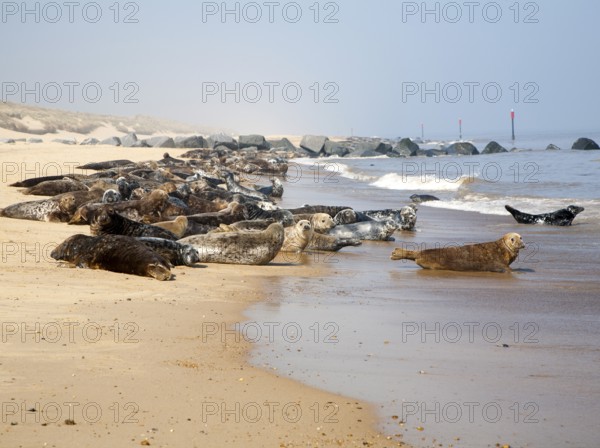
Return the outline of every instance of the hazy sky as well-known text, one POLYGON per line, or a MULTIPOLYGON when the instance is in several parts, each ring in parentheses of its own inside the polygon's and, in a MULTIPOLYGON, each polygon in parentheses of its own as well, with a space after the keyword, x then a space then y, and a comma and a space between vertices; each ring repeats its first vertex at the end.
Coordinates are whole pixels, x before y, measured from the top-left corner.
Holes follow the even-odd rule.
POLYGON ((249 133, 274 133, 382 136, 419 136, 424 122, 427 137, 451 137, 457 134, 458 120, 462 118, 465 137, 510 132, 510 109, 516 109, 518 132, 596 131, 600 128, 599 36, 597 28, 600 4, 591 0, 528 2, 505 1, 405 2, 387 0, 322 2, 308 1, 208 2, 155 0, 117 3, 111 2, 3 2, 0 26, 2 99, 21 103, 24 88, 26 103, 79 111, 125 115, 144 114, 249 133))

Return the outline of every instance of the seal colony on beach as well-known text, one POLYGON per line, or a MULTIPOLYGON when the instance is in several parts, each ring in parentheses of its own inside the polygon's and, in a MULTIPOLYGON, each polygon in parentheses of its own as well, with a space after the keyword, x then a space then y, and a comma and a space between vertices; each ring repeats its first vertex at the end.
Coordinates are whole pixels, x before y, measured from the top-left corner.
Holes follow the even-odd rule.
MULTIPOLYGON (((246 153, 221 147, 215 149, 191 150, 176 159, 165 153, 159 161, 132 162, 126 159, 92 163, 79 167, 93 172, 92 174, 36 178, 13 184, 24 189, 23 194, 53 195, 49 198, 15 204, 0 210, 0 217, 88 225, 92 236, 77 234, 64 241, 52 254, 55 259, 68 262, 75 266, 153 277, 163 281, 171 278, 170 268, 205 263, 268 265, 281 252, 325 251, 330 252, 361 245, 365 241, 393 241, 395 232, 416 230, 418 203, 438 199, 427 195, 413 195, 411 204, 389 209, 359 211, 347 206, 305 205, 292 209, 281 208, 276 201, 283 196, 287 163, 283 159, 253 152, 246 153), (244 173, 265 173, 273 186, 243 185, 244 173)), ((391 259, 410 259, 427 269, 506 271, 523 245, 520 235, 510 234, 499 241, 477 245, 417 252, 397 249, 391 259)), ((584 209, 569 207, 568 212, 575 215, 584 209)), ((555 213, 551 215, 554 221, 565 214, 555 213)))

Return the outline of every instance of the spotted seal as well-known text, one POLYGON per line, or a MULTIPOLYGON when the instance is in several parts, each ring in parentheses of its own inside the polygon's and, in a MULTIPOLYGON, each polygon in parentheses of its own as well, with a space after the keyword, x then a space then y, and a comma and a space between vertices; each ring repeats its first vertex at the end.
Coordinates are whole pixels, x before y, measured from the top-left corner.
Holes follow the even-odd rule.
POLYGON ((241 264, 246 265, 265 265, 271 262, 283 246, 285 235, 283 226, 279 223, 273 223, 265 230, 261 232, 238 232, 216 233, 204 235, 196 235, 179 240, 180 243, 194 246, 197 250, 199 255, 199 262, 204 263, 241 264))
POLYGON ((372 241, 393 241, 392 235, 398 228, 397 223, 392 219, 387 219, 384 221, 368 221, 345 225, 337 226, 329 231, 328 234, 339 238, 344 238, 357 239, 363 241, 367 240, 372 241))
POLYGON ((506 204, 505 208, 515 219, 519 224, 543 224, 557 226, 570 226, 577 215, 585 210, 583 207, 571 205, 564 209, 549 213, 534 215, 522 212, 506 204))

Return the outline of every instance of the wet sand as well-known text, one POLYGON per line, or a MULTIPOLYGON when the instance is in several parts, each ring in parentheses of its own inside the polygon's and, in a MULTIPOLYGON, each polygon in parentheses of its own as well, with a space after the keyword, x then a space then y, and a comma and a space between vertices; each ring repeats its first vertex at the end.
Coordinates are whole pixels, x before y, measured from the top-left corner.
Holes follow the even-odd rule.
MULTIPOLYGON (((416 446, 492 447, 496 446, 527 447, 552 446, 597 447, 600 435, 596 421, 600 406, 600 310, 598 270, 600 266, 599 225, 582 214, 571 228, 517 225, 511 217, 485 215, 420 206, 416 233, 397 232, 395 243, 364 243, 362 247, 345 249, 330 259, 307 254, 302 261, 320 271, 321 277, 272 279, 271 300, 253 305, 246 315, 253 322, 292 321, 305 330, 301 341, 263 340, 253 351, 255 365, 272 368, 314 386, 370 401, 378 407, 382 429, 416 446), (388 259, 394 247, 431 247, 470 242, 491 241, 510 231, 520 232, 528 246, 513 265, 513 274, 457 273, 424 271, 412 262, 392 262, 388 259)), ((359 209, 403 206, 411 192, 375 190, 339 177, 336 185, 326 185, 305 177, 284 199, 284 205, 294 206, 301 195, 332 204, 345 204, 359 209)))
MULTIPOLYGON (((266 267, 248 267, 213 265, 174 269, 176 280, 167 282, 107 272, 58 267, 49 255, 52 248, 74 233, 88 233, 90 228, 1 218, 0 225, 2 248, 0 311, 2 318, 2 355, 0 359, 0 400, 2 407, 0 446, 38 447, 135 446, 391 446, 378 427, 374 407, 364 402, 303 385, 274 370, 258 369, 247 364, 247 353, 252 344, 235 332, 235 323, 245 320, 242 313, 252 302, 285 298, 266 291, 274 279, 304 278, 320 276, 319 266, 290 265, 285 259, 266 267)), ((158 160, 165 150, 18 144, 0 146, 2 172, 0 206, 41 198, 25 196, 6 185, 26 177, 71 173, 76 164, 120 158, 135 160, 158 160)), ((168 150, 176 158, 183 150, 168 150)), ((284 288, 278 294, 288 295, 284 288)))

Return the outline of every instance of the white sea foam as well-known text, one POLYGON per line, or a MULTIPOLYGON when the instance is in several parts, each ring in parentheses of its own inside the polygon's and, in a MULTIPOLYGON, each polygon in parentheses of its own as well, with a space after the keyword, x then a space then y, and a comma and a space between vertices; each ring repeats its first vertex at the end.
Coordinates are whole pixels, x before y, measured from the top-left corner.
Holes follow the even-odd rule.
POLYGON ((467 176, 462 176, 455 179, 447 178, 449 179, 441 178, 436 174, 420 176, 416 176, 400 175, 396 173, 392 173, 382 176, 370 185, 380 188, 395 190, 424 191, 457 191, 471 179, 467 176))

